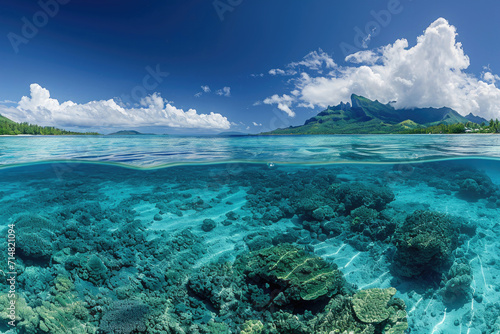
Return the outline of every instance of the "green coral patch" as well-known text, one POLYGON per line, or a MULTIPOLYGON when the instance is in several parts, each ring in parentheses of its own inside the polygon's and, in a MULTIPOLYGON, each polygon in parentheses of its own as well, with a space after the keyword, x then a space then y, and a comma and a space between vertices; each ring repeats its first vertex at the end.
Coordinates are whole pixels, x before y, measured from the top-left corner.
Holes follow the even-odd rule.
POLYGON ((397 298, 393 298, 396 293, 396 289, 391 287, 387 289, 377 289, 379 288, 358 291, 352 298, 352 304, 354 312, 357 318, 364 323, 376 325, 383 328, 383 333, 388 334, 403 334, 408 327, 407 320, 407 314, 405 310, 405 305, 403 301, 397 298))
POLYGON ((343 285, 343 280, 342 273, 333 265, 328 263, 319 257, 314 256, 295 246, 288 244, 283 244, 278 246, 268 248, 251 253, 242 259, 244 266, 244 271, 252 278, 259 278, 269 283, 277 284, 286 289, 291 299, 309 301, 325 296, 331 297, 339 292, 343 285))
POLYGON ((264 327, 263 323, 259 320, 248 320, 242 325, 241 330, 241 334, 260 334, 264 331, 264 327))
MULTIPOLYGON (((15 310, 13 314, 15 314, 15 320, 16 326, 26 333, 30 334, 37 332, 37 328, 39 324, 39 317, 37 313, 28 305, 23 297, 18 296, 15 301, 15 310)), ((8 296, 8 294, 4 294, 0 296, 0 320, 5 324, 13 320, 10 316, 11 315, 9 307, 12 305, 11 300, 8 296)))
POLYGON ((379 323, 389 318, 390 314, 387 304, 396 293, 396 289, 392 288, 386 289, 377 289, 361 290, 353 296, 353 307, 357 317, 362 321, 366 323, 379 323))

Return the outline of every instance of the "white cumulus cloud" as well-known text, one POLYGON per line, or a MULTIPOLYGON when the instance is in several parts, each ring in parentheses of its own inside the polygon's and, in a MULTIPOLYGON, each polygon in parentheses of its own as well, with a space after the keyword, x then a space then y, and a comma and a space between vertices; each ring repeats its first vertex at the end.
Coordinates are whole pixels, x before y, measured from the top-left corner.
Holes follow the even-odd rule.
POLYGON ((351 62, 357 64, 369 64, 373 65, 377 60, 378 58, 375 53, 375 52, 369 50, 369 51, 362 52, 358 52, 350 55, 346 57, 346 61, 351 62))
POLYGON ((490 72, 484 72, 482 75, 483 80, 489 83, 493 84, 500 80, 500 76, 497 75, 490 72))
MULTIPOLYGON (((326 63, 334 69, 327 75, 315 76, 302 71, 295 79, 295 85, 291 99, 286 99, 286 108, 291 111, 293 106, 311 107, 325 107, 349 100, 352 93, 386 103, 396 100, 395 107, 400 108, 425 107, 451 107, 464 115, 471 112, 488 119, 500 117, 500 91, 495 84, 499 77, 489 71, 482 73, 482 79, 466 72, 470 64, 469 57, 465 54, 461 43, 457 41, 456 28, 443 18, 439 18, 429 26, 417 40, 417 44, 411 47, 406 39, 400 39, 391 44, 375 50, 361 51, 345 58, 351 65, 335 67, 332 63, 326 63)), ((311 53, 308 58, 313 69, 318 58, 324 59, 320 52, 316 55, 311 53)), ((275 98, 280 96, 276 95, 268 99, 277 103, 284 103, 275 98)))
POLYGON ((262 102, 265 104, 270 104, 268 105, 277 104, 278 109, 286 113, 288 116, 293 117, 295 116, 295 112, 292 111, 291 107, 294 100, 295 100, 294 97, 285 94, 281 96, 280 96, 276 94, 266 99, 262 102))
POLYGON ((39 125, 65 127, 121 127, 128 126, 132 127, 163 126, 177 128, 230 129, 230 123, 227 118, 217 113, 199 114, 193 108, 186 111, 175 107, 156 93, 142 99, 139 107, 129 108, 118 105, 113 99, 89 102, 84 104, 79 104, 69 101, 61 103, 56 99, 50 97, 50 92, 46 89, 37 84, 31 84, 30 88, 31 92, 30 97, 23 96, 16 107, 0 106, 0 113, 16 122, 28 122, 39 125))

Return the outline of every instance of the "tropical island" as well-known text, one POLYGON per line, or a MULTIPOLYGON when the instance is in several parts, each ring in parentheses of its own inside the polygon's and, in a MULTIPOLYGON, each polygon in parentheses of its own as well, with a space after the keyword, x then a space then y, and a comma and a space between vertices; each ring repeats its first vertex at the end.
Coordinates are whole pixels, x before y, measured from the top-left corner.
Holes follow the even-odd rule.
POLYGON ((0 116, 0 135, 100 135, 96 132, 86 132, 84 133, 68 131, 48 126, 42 126, 30 124, 26 122, 20 123, 15 122, 1 115, 0 116))
MULTIPOLYGON (((393 103, 383 104, 377 100, 373 101, 364 97, 353 94, 351 98, 351 103, 341 103, 336 106, 330 106, 315 116, 305 121, 304 125, 282 128, 262 133, 258 135, 316 135, 339 134, 457 134, 480 133, 500 133, 500 123, 498 119, 489 121, 481 117, 471 114, 463 116, 456 111, 448 107, 438 108, 428 108, 394 109, 393 103)), ((25 122, 17 123, 4 116, 0 115, 0 135, 101 135, 96 132, 79 132, 69 131, 49 126, 41 126, 25 122)), ((108 134, 112 136, 149 135, 134 130, 124 130, 108 134)), ((218 136, 246 136, 249 134, 238 132, 222 132, 218 136)))
POLYGON ((154 134, 146 133, 148 134, 143 133, 133 130, 122 130, 113 133, 107 134, 110 136, 123 136, 140 135, 152 135, 154 134))
POLYGON ((448 134, 471 133, 500 133, 500 125, 498 120, 489 120, 470 114, 464 117, 451 108, 429 108, 395 109, 391 103, 383 104, 378 101, 373 101, 361 96, 352 94, 350 103, 342 103, 334 107, 330 107, 309 119, 302 126, 292 126, 264 133, 260 135, 309 135, 332 134, 448 134))

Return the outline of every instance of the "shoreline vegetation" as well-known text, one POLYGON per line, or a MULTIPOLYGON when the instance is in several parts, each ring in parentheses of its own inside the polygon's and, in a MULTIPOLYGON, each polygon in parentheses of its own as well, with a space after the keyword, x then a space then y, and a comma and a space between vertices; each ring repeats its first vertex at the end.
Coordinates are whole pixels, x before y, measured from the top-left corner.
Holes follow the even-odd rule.
POLYGON ((25 135, 101 135, 96 132, 78 132, 68 131, 48 126, 42 126, 26 123, 28 122, 18 123, 13 121, 1 115, 0 116, 0 135, 4 136, 25 135))
POLYGON ((489 123, 493 122, 493 125, 481 125, 476 123, 466 124, 461 123, 450 125, 443 124, 435 126, 425 127, 413 129, 409 129, 398 132, 384 132, 376 133, 378 132, 354 133, 274 133, 270 132, 266 133, 262 133, 252 136, 294 136, 317 135, 402 135, 411 134, 409 135, 417 134, 440 135, 448 135, 452 134, 457 135, 463 134, 465 135, 478 134, 491 135, 500 133, 500 122, 498 119, 494 121, 492 119, 489 123))
POLYGON ((498 119, 494 121, 492 119, 489 124, 493 121, 493 125, 478 124, 472 122, 464 124, 462 123, 450 125, 443 124, 435 126, 425 127, 414 129, 410 129, 398 132, 372 133, 261 133, 256 136, 292 136, 315 135, 400 135, 411 134, 446 135, 462 135, 460 134, 469 135, 487 135, 500 134, 500 122, 498 119))
POLYGON ((479 124, 473 122, 453 124, 449 125, 443 124, 435 126, 409 130, 400 133, 403 134, 472 134, 496 134, 500 133, 500 123, 498 119, 495 120, 491 119, 489 123, 483 122, 479 124))

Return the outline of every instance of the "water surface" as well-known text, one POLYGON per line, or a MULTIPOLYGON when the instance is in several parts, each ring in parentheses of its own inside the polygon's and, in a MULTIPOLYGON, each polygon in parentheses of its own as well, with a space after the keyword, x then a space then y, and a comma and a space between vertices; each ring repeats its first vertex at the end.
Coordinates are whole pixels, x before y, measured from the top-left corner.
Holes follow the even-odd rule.
POLYGON ((113 162, 142 167, 153 167, 177 163, 238 161, 243 162, 307 163, 427 161, 441 159, 463 157, 500 157, 500 136, 493 135, 331 135, 329 136, 283 136, 209 137, 143 136, 50 136, 24 137, 0 137, 0 165, 67 159, 76 160, 113 162))
MULTIPOLYGON (((352 331, 372 330, 381 334, 408 322, 406 333, 500 333, 500 219, 500 168, 498 136, 350 136, 193 138, 189 137, 134 136, 126 137, 0 137, 0 163, 4 168, 0 168, 0 222, 15 225, 16 240, 15 263, 19 331, 25 333, 238 333, 249 324, 261 324, 266 333, 319 333, 336 329, 352 331), (397 289, 391 302, 401 312, 371 325, 349 305, 365 291, 390 291, 397 289), (305 264, 314 263, 313 257, 321 257, 330 272, 340 271, 342 289, 314 293, 296 295, 291 278, 300 272, 301 282, 307 285, 326 274, 317 275, 305 264), (296 252, 306 252, 281 280, 271 273, 282 262, 293 262, 296 252), (247 257, 259 258, 276 251, 278 260, 271 265, 248 267, 259 261, 244 262, 247 257), (295 249, 285 254, 278 253, 289 246, 295 249)), ((9 284, 0 279, 0 305, 6 305, 9 284)), ((7 272, 7 252, 0 252, 0 270, 7 272)), ((8 332, 7 322, 0 322, 0 331, 8 332)), ((2 249, 7 249, 6 238, 2 237, 2 249)))

